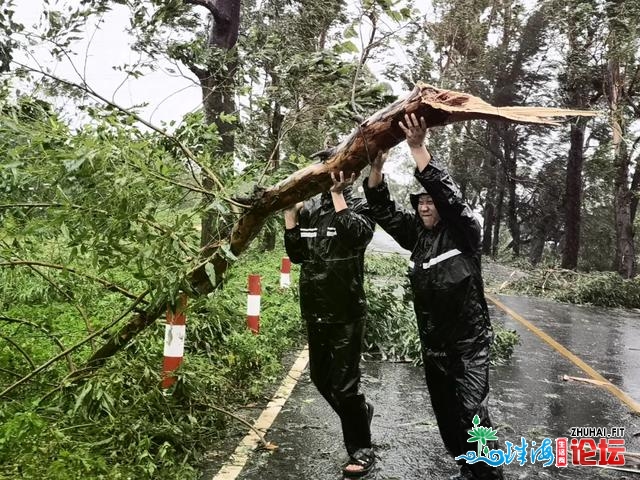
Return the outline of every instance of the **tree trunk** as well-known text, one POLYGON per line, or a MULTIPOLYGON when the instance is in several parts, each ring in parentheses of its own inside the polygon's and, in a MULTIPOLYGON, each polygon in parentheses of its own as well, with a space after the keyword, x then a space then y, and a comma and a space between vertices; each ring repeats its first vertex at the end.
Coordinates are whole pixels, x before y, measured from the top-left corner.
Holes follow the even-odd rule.
POLYGON ((520 253, 520 225, 518 219, 518 200, 516 188, 517 168, 517 132, 508 126, 503 129, 503 146, 504 152, 503 156, 505 173, 504 177, 508 194, 507 213, 508 226, 512 239, 511 246, 515 257, 519 257, 520 253))
MULTIPOLYGON (((458 92, 443 90, 420 83, 409 96, 376 113, 360 125, 337 147, 327 152, 329 156, 326 162, 311 165, 296 172, 276 185, 255 194, 244 213, 234 226, 227 244, 234 256, 241 254, 256 236, 270 215, 327 189, 331 185, 330 171, 360 172, 381 150, 385 151, 403 141, 405 135, 398 125, 406 113, 424 117, 428 127, 440 126, 455 122, 475 119, 494 120, 505 120, 522 123, 553 124, 552 118, 557 116, 594 115, 590 112, 584 112, 547 108, 505 107, 498 109, 475 97, 458 92)), ((87 363, 93 367, 97 366, 124 346, 137 334, 157 319, 171 299, 158 299, 148 311, 137 315, 126 325, 110 338, 102 348, 87 363)), ((203 254, 204 260, 190 272, 189 279, 193 289, 192 294, 205 295, 220 285, 222 273, 228 268, 228 262, 220 251, 220 242, 207 244, 203 254), (216 282, 211 281, 207 273, 207 265, 212 262, 216 275, 216 282)))
POLYGON ((275 249, 277 238, 277 233, 278 233, 275 229, 271 228, 272 229, 265 229, 263 233, 262 242, 261 247, 263 251, 272 251, 275 249))
POLYGON ((169 299, 165 299, 165 301, 159 302, 154 306, 150 307, 145 311, 134 315, 132 319, 95 352, 92 355, 83 368, 79 370, 83 375, 87 370, 98 369, 106 360, 115 354, 140 332, 153 323, 162 315, 166 312, 169 299))
POLYGON ((627 184, 628 180, 629 160, 627 152, 623 142, 616 147, 615 162, 616 172, 614 205, 616 226, 617 244, 616 253, 617 251, 617 271, 625 278, 632 278, 635 274, 636 269, 633 225, 631 221, 631 193, 627 184))
MULTIPOLYGON (((529 256, 529 260, 532 265, 535 266, 541 261, 545 245, 551 233, 555 228, 558 223, 558 213, 555 209, 540 211, 533 223, 533 231, 530 245, 529 256)), ((544 208, 544 204, 542 204, 543 210, 544 208)))
POLYGON ((497 131, 498 125, 489 125, 487 128, 488 141, 490 147, 488 156, 486 172, 489 179, 489 183, 487 189, 487 198, 485 206, 483 233, 483 254, 489 255, 495 259, 496 234, 493 232, 499 233, 499 225, 496 229, 496 220, 500 215, 498 211, 499 195, 500 186, 501 182, 498 180, 500 176, 499 171, 501 162, 499 156, 500 152, 499 143, 499 137, 497 131))
POLYGON ((640 187, 640 171, 639 164, 640 162, 636 162, 636 165, 632 179, 631 186, 631 195, 632 195, 630 208, 630 212, 631 222, 634 223, 640 199, 639 195, 640 187))
MULTIPOLYGON (((233 134, 234 126, 223 117, 229 116, 235 112, 235 77, 237 69, 237 54, 233 49, 238 37, 241 4, 241 0, 228 0, 224 1, 210 0, 183 0, 187 4, 203 6, 209 11, 212 21, 207 43, 210 49, 227 52, 227 56, 217 62, 213 61, 204 70, 191 64, 190 69, 195 73, 200 82, 202 92, 205 120, 208 125, 215 124, 222 140, 219 155, 234 155, 234 138, 233 134)), ((218 230, 214 224, 215 216, 214 212, 208 212, 203 215, 201 222, 201 232, 200 247, 204 247, 214 241, 219 235, 218 230)), ((202 185, 213 192, 214 180, 203 174, 202 185)), ((206 197, 203 201, 207 202, 206 197)))
MULTIPOLYGON (((235 147, 234 134, 234 125, 224 120, 224 115, 232 115, 235 111, 235 78, 237 67, 236 55, 231 55, 227 64, 218 66, 200 74, 200 79, 202 92, 205 117, 207 124, 215 124, 221 137, 221 142, 219 152, 219 156, 233 156, 235 147)), ((210 211, 204 214, 201 223, 201 236, 200 247, 206 246, 219 236, 214 224, 216 214, 210 211)), ((203 186, 210 190, 214 190, 214 181, 204 174, 203 179, 203 186)))
POLYGON ((226 50, 230 50, 236 43, 238 36, 240 20, 241 0, 226 0, 222 1, 216 0, 182 0, 187 4, 203 6, 209 10, 213 20, 208 39, 209 46, 214 46, 226 50))
MULTIPOLYGON (((493 198, 487 198, 484 208, 483 223, 483 230, 482 253, 485 255, 491 255, 492 251, 492 240, 493 222, 495 214, 495 206, 493 198)), ((493 196, 493 187, 490 187, 491 192, 493 196)), ((489 196, 489 191, 486 195, 489 196)))
POLYGON ((609 99, 612 129, 612 144, 614 152, 615 177, 614 188, 614 204, 617 242, 616 243, 616 259, 617 271, 625 278, 632 278, 635 274, 636 265, 635 260, 634 238, 633 225, 631 219, 631 193, 629 187, 629 156, 624 139, 624 120, 623 107, 620 103, 621 91, 624 86, 621 82, 620 75, 620 64, 615 60, 610 60, 608 65, 609 85, 609 99))
POLYGON ((533 267, 534 266, 538 265, 541 260, 546 240, 547 232, 545 226, 542 222, 537 222, 535 223, 529 250, 529 261, 533 267))
MULTIPOLYGON (((578 119, 571 125, 570 140, 570 147, 566 172, 565 193, 565 206, 564 213, 565 221, 564 244, 562 255, 562 268, 569 269, 577 269, 580 245, 582 187, 582 175, 584 160, 584 146, 586 122, 582 119, 578 119)), ((583 108, 587 105, 592 87, 584 68, 589 61, 588 45, 593 42, 593 30, 587 29, 586 38, 581 27, 576 27, 576 23, 581 21, 581 15, 577 9, 570 13, 574 26, 567 31, 569 50, 567 58, 567 92, 571 108, 583 108)))
POLYGON ((582 172, 584 160, 584 148, 585 126, 583 121, 579 119, 571 126, 570 143, 566 175, 565 202, 565 225, 564 246, 561 267, 567 269, 575 269, 577 268, 580 243, 581 207, 582 187, 582 172))
POLYGON ((492 258, 496 258, 498 253, 500 241, 500 230, 502 218, 502 214, 504 202, 504 198, 505 190, 503 180, 503 175, 499 175, 499 181, 498 194, 494 218, 494 224, 493 239, 491 251, 492 258))
MULTIPOLYGON (((269 141, 267 147, 267 152, 268 164, 265 170, 269 173, 276 172, 280 165, 280 140, 284 118, 279 102, 275 101, 271 109, 270 128, 269 141)), ((275 228, 269 228, 264 231, 262 241, 262 249, 265 251, 272 251, 276 245, 277 232, 275 228)), ((272 85, 276 86, 279 82, 277 74, 271 71, 270 75, 272 79, 272 85)))

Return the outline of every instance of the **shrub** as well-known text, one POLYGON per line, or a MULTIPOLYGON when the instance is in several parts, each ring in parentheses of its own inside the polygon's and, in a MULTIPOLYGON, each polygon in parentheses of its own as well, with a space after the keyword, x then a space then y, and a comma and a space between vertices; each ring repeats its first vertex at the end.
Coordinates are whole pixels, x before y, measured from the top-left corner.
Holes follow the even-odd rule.
MULTIPOLYGON (((159 387, 165 325, 162 319, 149 327, 90 378, 77 385, 62 381, 64 362, 58 371, 49 370, 46 378, 51 384, 34 382, 0 410, 0 478, 50 479, 148 479, 199 478, 198 468, 211 444, 225 435, 231 420, 211 407, 234 410, 236 405, 261 399, 266 389, 282 372, 281 357, 302 340, 296 289, 280 290, 279 269, 282 250, 271 252, 249 252, 239 260, 230 273, 224 288, 205 297, 189 301, 184 362, 177 372, 177 382, 166 396, 159 387), (262 274, 261 335, 254 335, 246 329, 247 277, 250 272, 262 274)), ((34 288, 29 301, 39 294, 46 306, 23 305, 11 298, 11 315, 45 321, 47 314, 56 321, 49 326, 63 333, 78 322, 73 309, 55 297, 34 288)), ((12 339, 27 348, 34 359, 41 363, 55 353, 46 337, 38 336, 23 327, 12 330, 12 339)), ((101 297, 101 308, 118 312, 117 297, 101 297)), ((0 360, 4 368, 15 354, 2 345, 0 349, 0 360)), ((75 359, 79 366, 84 358, 79 355, 75 359)))
POLYGON ((635 308, 640 308, 640 279, 624 279, 614 272, 603 272, 581 273, 573 271, 560 269, 538 269, 530 272, 529 276, 516 280, 508 286, 510 290, 519 293, 547 297, 564 302, 608 307, 635 308))
MULTIPOLYGON (((398 361, 409 361, 416 365, 422 363, 421 346, 413 308, 411 289, 405 274, 406 260, 396 254, 388 256, 369 256, 367 260, 367 277, 366 286, 369 309, 368 324, 365 340, 365 348, 371 352, 379 352, 383 358, 398 361)), ((494 364, 507 362, 513 353, 515 346, 520 342, 517 332, 507 330, 494 322, 495 338, 491 348, 491 360, 494 364)))

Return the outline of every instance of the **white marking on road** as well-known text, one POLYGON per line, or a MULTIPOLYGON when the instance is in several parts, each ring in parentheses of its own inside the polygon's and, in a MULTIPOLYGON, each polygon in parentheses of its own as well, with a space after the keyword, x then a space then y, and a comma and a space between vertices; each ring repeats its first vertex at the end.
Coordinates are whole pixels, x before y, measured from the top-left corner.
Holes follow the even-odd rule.
MULTIPOLYGON (((292 367, 269 403, 258 418, 253 425, 254 429, 261 432, 266 433, 273 423, 287 400, 291 396, 292 391, 306 367, 308 362, 308 347, 305 347, 300 353, 292 367)), ((261 443, 257 433, 251 429, 238 445, 228 461, 222 467, 212 480, 235 480, 241 472, 248 460, 251 452, 261 443)))

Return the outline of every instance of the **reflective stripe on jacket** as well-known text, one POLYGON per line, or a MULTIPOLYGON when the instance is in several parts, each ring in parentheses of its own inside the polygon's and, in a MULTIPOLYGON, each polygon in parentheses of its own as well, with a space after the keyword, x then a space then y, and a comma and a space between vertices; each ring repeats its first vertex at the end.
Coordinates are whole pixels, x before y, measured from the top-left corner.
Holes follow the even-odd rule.
POLYGON ((408 211, 392 200, 385 182, 372 189, 367 186, 368 179, 364 180, 365 193, 374 220, 404 248, 411 251, 411 266, 408 273, 414 297, 414 306, 421 330, 420 334, 425 348, 445 351, 456 350, 471 342, 485 338, 490 329, 490 322, 483 289, 480 255, 481 250, 480 225, 468 206, 463 201, 459 190, 448 173, 431 162, 421 173, 416 170, 414 175, 432 198, 441 219, 431 231, 426 228, 416 211, 408 211))
POLYGON ((366 300, 364 290, 364 252, 373 235, 375 225, 369 214, 367 204, 363 199, 352 196, 349 190, 344 193, 348 208, 336 213, 333 204, 330 192, 318 195, 305 202, 299 218, 299 225, 292 229, 285 230, 285 247, 291 262, 301 264, 301 269, 299 285, 301 313, 303 318, 308 321, 323 323, 345 323, 352 322, 366 317, 366 300))

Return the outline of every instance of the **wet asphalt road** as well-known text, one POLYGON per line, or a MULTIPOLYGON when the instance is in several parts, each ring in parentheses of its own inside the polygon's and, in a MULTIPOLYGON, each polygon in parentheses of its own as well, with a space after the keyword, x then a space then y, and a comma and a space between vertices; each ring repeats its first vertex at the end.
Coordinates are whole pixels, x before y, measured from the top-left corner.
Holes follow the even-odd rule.
MULTIPOLYGON (((522 436, 530 442, 569 436, 571 427, 625 427, 626 451, 640 452, 640 417, 632 414, 627 406, 602 387, 579 381, 564 381, 561 376, 588 377, 586 373, 561 355, 520 324, 491 305, 492 320, 520 333, 521 341, 508 365, 492 367, 490 409, 502 447, 506 440, 518 445, 522 436)), ((407 364, 389 363, 365 359, 362 364, 363 374, 362 389, 376 408, 372 426, 373 440, 378 458, 376 470, 365 478, 371 480, 404 480, 445 479, 458 471, 455 464, 446 456, 431 408, 421 368, 407 364)), ((553 337, 618 387, 640 403, 640 314, 631 311, 572 306, 534 298, 498 296, 499 300, 553 337)), ((280 447, 275 453, 255 452, 239 478, 245 480, 310 479, 329 480, 342 479, 341 466, 347 459, 342 444, 338 419, 314 388, 305 373, 266 437, 280 447)), ((621 472, 594 467, 545 468, 539 463, 520 466, 515 462, 504 468, 507 479, 640 479, 640 474, 621 472)))

